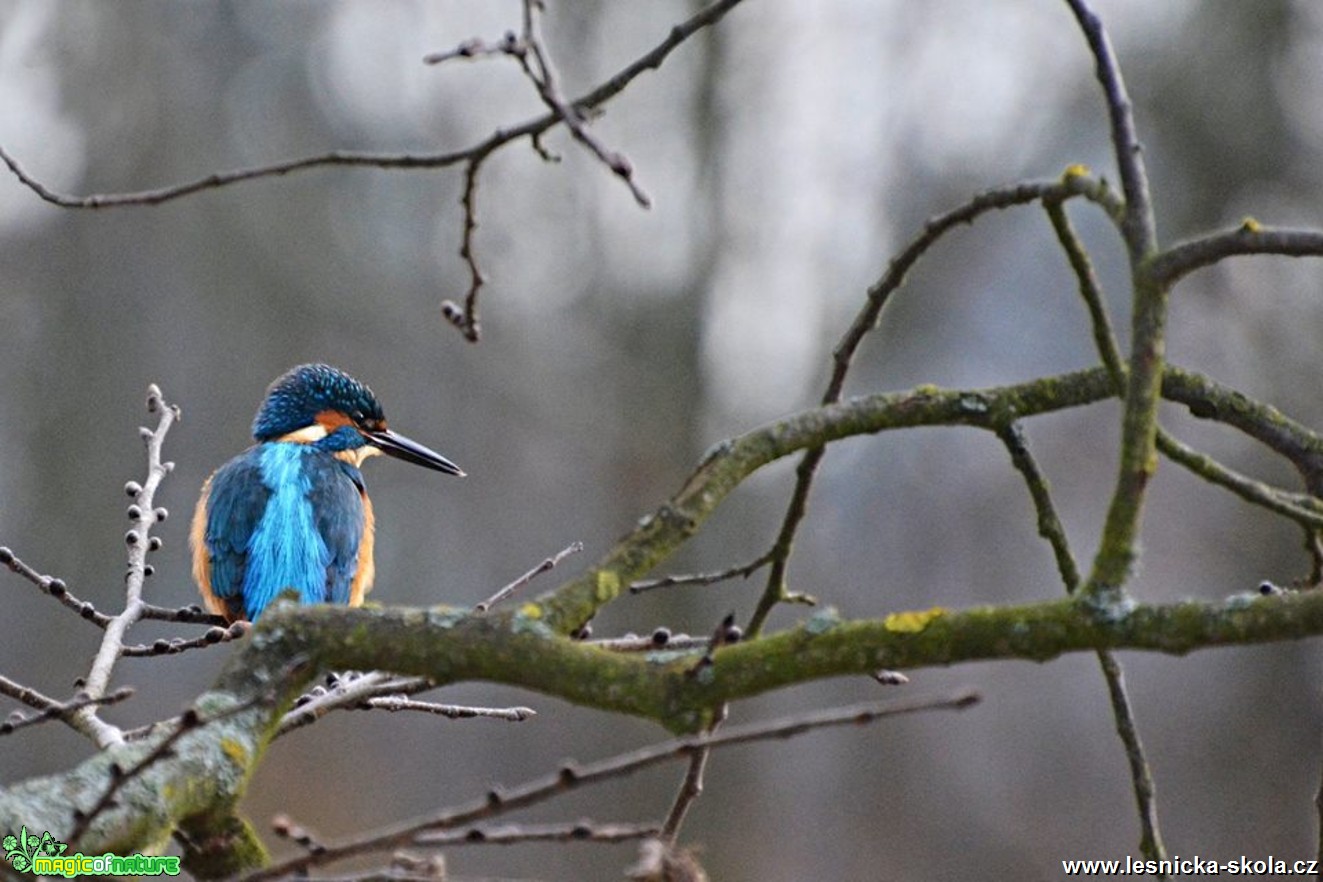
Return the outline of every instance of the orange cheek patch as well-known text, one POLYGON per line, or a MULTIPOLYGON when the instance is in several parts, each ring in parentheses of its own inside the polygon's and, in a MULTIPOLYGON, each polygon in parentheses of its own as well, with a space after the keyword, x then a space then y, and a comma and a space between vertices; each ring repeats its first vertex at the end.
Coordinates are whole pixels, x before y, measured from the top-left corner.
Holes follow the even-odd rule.
POLYGON ((318 413, 315 418, 316 423, 323 427, 328 435, 340 427, 353 424, 347 414, 334 410, 325 410, 318 413))
POLYGON ((313 443, 326 437, 341 427, 354 425, 349 417, 338 411, 329 409, 320 412, 315 416, 312 424, 280 437, 280 441, 299 443, 313 443))

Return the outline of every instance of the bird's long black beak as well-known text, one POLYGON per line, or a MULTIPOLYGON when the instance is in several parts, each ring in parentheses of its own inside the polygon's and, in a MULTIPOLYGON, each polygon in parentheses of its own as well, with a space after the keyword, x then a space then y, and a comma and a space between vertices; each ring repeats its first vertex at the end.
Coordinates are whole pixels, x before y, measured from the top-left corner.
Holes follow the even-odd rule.
POLYGON ((388 429, 372 431, 362 431, 367 440, 386 454, 404 461, 452 475, 463 477, 466 473, 447 458, 424 446, 388 429))

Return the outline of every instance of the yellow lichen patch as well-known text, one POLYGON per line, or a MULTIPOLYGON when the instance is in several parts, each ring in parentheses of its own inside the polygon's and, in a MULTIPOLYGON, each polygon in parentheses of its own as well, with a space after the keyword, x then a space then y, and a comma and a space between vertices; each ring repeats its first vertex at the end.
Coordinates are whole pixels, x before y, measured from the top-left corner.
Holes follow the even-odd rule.
POLYGON ((598 602, 605 603, 617 597, 620 592, 620 579, 616 572, 608 570, 600 570, 596 573, 595 598, 598 602))
POLYGON ((542 607, 538 604, 533 602, 527 602, 520 607, 518 614, 523 617, 529 619, 541 619, 543 615, 542 607))
POLYGON ((1068 166, 1064 171, 1062 176, 1064 180, 1081 177, 1085 177, 1090 174, 1090 170, 1088 166, 1084 164, 1076 163, 1068 166))
POLYGON ((1258 220, 1252 217, 1248 216, 1241 221, 1240 231, 1247 233, 1258 233, 1262 231, 1262 226, 1258 220))
POLYGON ((241 767, 246 767, 249 762, 249 753, 246 747, 235 739, 229 738, 223 738, 220 743, 223 752, 237 765, 241 767))
POLYGON ((934 620, 946 614, 948 610, 943 607, 934 607, 928 610, 899 612, 888 615, 884 620, 884 626, 888 631, 903 633, 915 633, 923 630, 934 620))

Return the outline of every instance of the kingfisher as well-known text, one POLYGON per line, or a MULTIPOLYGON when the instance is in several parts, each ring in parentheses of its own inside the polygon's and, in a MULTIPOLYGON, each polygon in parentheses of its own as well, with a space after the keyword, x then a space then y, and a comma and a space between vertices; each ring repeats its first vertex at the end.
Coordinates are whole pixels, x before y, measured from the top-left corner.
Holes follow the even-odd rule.
POLYGON ((208 610, 229 620, 255 621, 280 592, 293 588, 302 603, 361 604, 374 579, 374 514, 360 469, 365 459, 381 453, 456 477, 466 474, 446 457, 389 429, 381 406, 370 388, 338 369, 323 363, 296 366, 271 383, 253 421, 252 433, 257 443, 219 468, 204 482, 190 531, 194 576, 208 610))

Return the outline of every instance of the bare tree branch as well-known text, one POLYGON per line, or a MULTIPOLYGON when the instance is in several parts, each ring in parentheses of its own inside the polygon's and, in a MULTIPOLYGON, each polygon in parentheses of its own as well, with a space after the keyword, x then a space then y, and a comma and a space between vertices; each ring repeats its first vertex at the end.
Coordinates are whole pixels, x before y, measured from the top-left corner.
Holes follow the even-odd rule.
MULTIPOLYGON (((166 403, 158 387, 151 385, 148 390, 147 411, 159 415, 156 429, 141 428, 140 433, 146 445, 148 461, 148 478, 135 495, 135 502, 128 507, 134 524, 125 537, 129 557, 126 581, 126 600, 124 610, 106 626, 102 641, 85 681, 84 689, 90 697, 99 698, 105 695, 115 664, 123 652, 125 634, 141 617, 144 604, 142 596, 145 579, 150 571, 146 560, 149 549, 149 530, 167 516, 165 509, 154 507, 154 494, 161 481, 173 468, 173 462, 163 462, 161 458, 162 445, 170 428, 180 417, 180 409, 166 403)), ((101 747, 124 743, 124 736, 121 730, 102 721, 96 714, 96 705, 88 705, 75 712, 69 719, 71 725, 91 738, 101 747)))
POLYGON ((1157 240, 1149 187, 1131 104, 1114 50, 1101 21, 1084 0, 1066 0, 1085 36, 1096 64, 1096 76, 1106 99, 1114 152, 1119 171, 1125 203, 1125 211, 1122 229, 1133 263, 1138 263, 1157 250, 1157 240))
POLYGON ((422 833, 414 838, 413 845, 434 847, 442 846, 451 848, 466 845, 511 845, 532 842, 580 842, 615 843, 655 836, 660 831, 656 824, 600 824, 585 820, 569 824, 540 824, 489 826, 481 826, 464 829, 422 833))
POLYGON ((463 221, 461 243, 459 254, 470 272, 470 282, 462 309, 449 299, 443 301, 441 306, 443 317, 463 333, 470 342, 479 342, 481 335, 478 308, 478 295, 487 280, 478 263, 474 240, 478 225, 476 196, 478 175, 483 159, 477 158, 466 164, 461 202, 463 210, 463 221))
POLYGON ((379 709, 393 712, 402 710, 419 711, 455 719, 483 717, 522 723, 536 715, 536 711, 529 707, 491 708, 462 706, 410 700, 408 696, 436 688, 436 684, 424 677, 401 677, 382 672, 370 672, 353 676, 335 675, 331 688, 320 688, 297 699, 294 707, 284 715, 277 731, 277 737, 315 722, 333 710, 350 709, 379 709))
POLYGON ((275 878, 350 857, 410 844, 420 834, 450 829, 531 805, 572 789, 631 774, 664 761, 689 756, 702 749, 798 736, 819 728, 870 723, 891 716, 933 710, 966 709, 980 699, 976 692, 965 691, 946 696, 865 704, 792 716, 764 723, 729 727, 716 734, 683 737, 587 765, 566 764, 556 773, 511 787, 491 790, 484 799, 402 823, 392 829, 369 834, 329 846, 315 854, 305 854, 244 875, 244 882, 275 878))
POLYGON ((0 736, 10 734, 25 727, 67 717, 73 712, 89 705, 103 706, 120 702, 132 696, 135 691, 130 687, 123 687, 109 694, 95 698, 81 692, 64 702, 53 699, 33 688, 25 686, 0 675, 0 693, 10 697, 37 710, 36 714, 26 715, 19 711, 10 714, 0 725, 0 736))
POLYGON ((44 575, 33 569, 21 560, 7 547, 0 547, 0 565, 4 565, 36 586, 45 593, 54 598, 67 608, 75 612, 98 627, 103 629, 112 621, 112 617, 99 612, 91 603, 80 599, 71 593, 63 579, 44 575))
POLYGON ((583 543, 576 541, 545 560, 474 607, 475 612, 484 613, 492 607, 506 599, 527 585, 536 577, 555 568, 559 563, 567 557, 583 550, 583 543))
MULTIPOLYGON (((402 170, 439 168, 479 161, 506 144, 527 137, 535 137, 564 121, 558 113, 551 112, 513 126, 503 128, 468 148, 431 154, 337 151, 213 174, 185 183, 133 192, 79 196, 60 192, 48 187, 26 172, 9 152, 0 146, 0 157, 18 180, 44 200, 60 207, 76 209, 94 209, 134 205, 156 205, 202 191, 262 178, 282 176, 315 168, 334 167, 367 167, 402 170)), ((642 73, 659 68, 670 54, 696 32, 717 22, 743 0, 720 0, 701 10, 689 19, 671 28, 665 39, 594 89, 569 102, 568 106, 582 110, 598 107, 621 92, 642 73)))
MULTIPOLYGON (((1109 691, 1116 727, 1128 759, 1141 828, 1141 852, 1147 859, 1164 860, 1167 856, 1161 835, 1156 805, 1156 786, 1139 734, 1120 664, 1108 650, 1098 650, 1096 654, 1109 691)), ((1039 533, 1052 547, 1066 592, 1073 596, 1080 585, 1080 574, 1064 528, 1052 499, 1047 480, 1028 447, 1027 441, 1019 425, 1011 421, 996 431, 1009 452, 1013 465, 1026 481, 1036 511, 1039 533)))
POLYGON ((773 556, 772 552, 767 552, 749 563, 729 568, 718 572, 668 576, 659 578, 634 582, 629 587, 630 593, 636 594, 660 588, 681 585, 709 585, 737 578, 747 578, 772 560, 773 556))
POLYGON ((1323 232, 1316 230, 1267 227, 1252 219, 1247 219, 1235 229, 1204 236, 1172 246, 1154 257, 1150 266, 1152 274, 1162 284, 1171 285, 1197 269, 1215 264, 1228 257, 1246 255, 1273 255, 1303 257, 1323 257, 1323 232))
POLYGON ((574 138, 626 184, 641 208, 651 208, 652 200, 634 179, 633 166, 626 156, 607 147, 590 131, 582 112, 577 106, 572 106, 562 94, 557 83, 558 79, 541 35, 540 20, 543 0, 523 0, 524 16, 524 44, 528 51, 518 57, 526 74, 533 83, 546 106, 563 122, 574 138))

